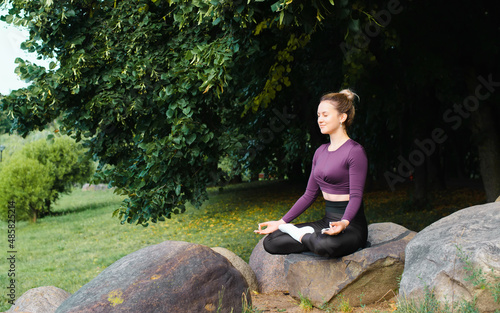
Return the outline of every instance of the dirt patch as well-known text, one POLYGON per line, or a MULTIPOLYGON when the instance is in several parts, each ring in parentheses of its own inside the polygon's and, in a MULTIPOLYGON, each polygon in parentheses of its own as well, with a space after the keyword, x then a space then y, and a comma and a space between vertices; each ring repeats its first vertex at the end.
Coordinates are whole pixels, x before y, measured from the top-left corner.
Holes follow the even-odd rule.
MULTIPOLYGON (((314 307, 312 310, 305 310, 300 305, 300 300, 294 298, 287 293, 279 292, 274 292, 267 294, 252 294, 252 304, 254 308, 256 308, 262 312, 277 312, 298 313, 302 313, 306 312, 310 313, 341 312, 340 308, 331 308, 327 310, 322 310, 314 307)), ((382 302, 364 306, 365 307, 352 307, 351 313, 378 313, 393 312, 395 309, 395 298, 383 301, 382 302)))

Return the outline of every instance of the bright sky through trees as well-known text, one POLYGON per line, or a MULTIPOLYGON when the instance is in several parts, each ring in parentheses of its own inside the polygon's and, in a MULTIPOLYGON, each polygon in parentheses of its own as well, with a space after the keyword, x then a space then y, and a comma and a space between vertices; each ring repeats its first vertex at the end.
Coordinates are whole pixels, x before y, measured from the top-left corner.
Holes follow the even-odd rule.
MULTIPOLYGON (((20 48, 21 43, 27 38, 28 34, 27 32, 7 23, 0 21, 0 73, 1 71, 0 80, 0 93, 4 95, 9 94, 11 90, 15 90, 27 86, 27 84, 16 75, 14 71, 16 67, 15 60, 18 56, 22 58, 41 65, 48 66, 48 62, 41 60, 37 60, 35 55, 27 53, 20 48)), ((7 14, 5 9, 0 9, 0 15, 7 14)))

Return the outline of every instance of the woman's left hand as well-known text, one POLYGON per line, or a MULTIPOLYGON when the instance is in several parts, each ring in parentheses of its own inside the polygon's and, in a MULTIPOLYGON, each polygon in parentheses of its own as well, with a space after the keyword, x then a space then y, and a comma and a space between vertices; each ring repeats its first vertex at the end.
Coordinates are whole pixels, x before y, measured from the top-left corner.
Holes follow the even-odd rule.
POLYGON ((337 235, 345 230, 347 226, 348 225, 346 221, 340 221, 336 222, 330 222, 330 228, 326 231, 322 232, 323 234, 332 235, 337 235))

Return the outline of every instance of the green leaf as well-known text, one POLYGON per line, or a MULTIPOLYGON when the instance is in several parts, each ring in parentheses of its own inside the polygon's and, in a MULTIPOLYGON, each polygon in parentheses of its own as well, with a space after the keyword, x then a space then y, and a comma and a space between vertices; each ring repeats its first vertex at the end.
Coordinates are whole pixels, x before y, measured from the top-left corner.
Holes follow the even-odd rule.
POLYGON ((360 21, 357 19, 351 19, 349 22, 349 29, 350 29, 354 32, 358 32, 360 29, 360 21))
POLYGON ((196 138, 196 134, 194 133, 191 134, 186 137, 186 142, 189 146, 190 145, 194 142, 196 138))
POLYGON ((214 26, 219 24, 222 20, 221 17, 219 17, 215 19, 212 23, 213 26, 214 24, 214 26))
POLYGON ((280 1, 282 0, 278 1, 271 5, 271 9, 273 12, 277 12, 282 9, 282 1, 280 1))
POLYGON ((82 36, 80 36, 76 38, 71 41, 71 44, 77 45, 81 45, 85 39, 86 38, 83 34, 82 36))
POLYGON ((236 8, 236 12, 240 14, 244 11, 245 7, 245 5, 240 5, 236 8))

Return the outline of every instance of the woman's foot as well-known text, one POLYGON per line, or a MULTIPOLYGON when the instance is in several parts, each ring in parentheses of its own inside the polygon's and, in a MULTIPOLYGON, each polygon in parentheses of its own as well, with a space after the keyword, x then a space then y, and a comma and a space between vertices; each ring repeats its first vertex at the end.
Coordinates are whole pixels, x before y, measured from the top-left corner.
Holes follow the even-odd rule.
POLYGON ((283 224, 279 225, 279 230, 290 235, 292 238, 301 243, 301 241, 302 237, 306 234, 310 234, 314 233, 314 229, 310 226, 307 226, 299 228, 296 226, 292 224, 286 223, 287 224, 283 224))

